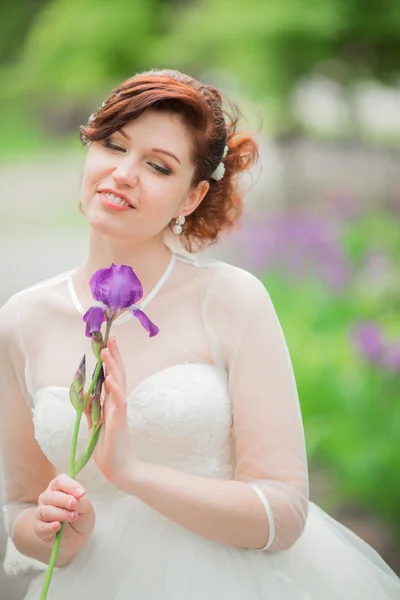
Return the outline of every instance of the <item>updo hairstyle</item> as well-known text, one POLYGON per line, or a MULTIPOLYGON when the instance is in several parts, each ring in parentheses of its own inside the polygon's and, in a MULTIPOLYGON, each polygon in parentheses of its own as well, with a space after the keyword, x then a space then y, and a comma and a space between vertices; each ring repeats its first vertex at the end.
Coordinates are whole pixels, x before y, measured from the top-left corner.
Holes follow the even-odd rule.
POLYGON ((160 70, 156 69, 130 77, 113 90, 103 103, 99 110, 90 117, 88 125, 82 126, 80 136, 82 143, 87 144, 91 142, 104 140, 149 109, 175 113, 180 115, 187 127, 192 144, 192 160, 195 167, 192 185, 196 186, 199 182, 205 180, 211 184, 209 190, 201 203, 191 215, 187 216, 183 231, 180 237, 185 248, 191 252, 199 250, 217 241, 219 234, 224 230, 230 229, 241 216, 243 207, 243 196, 236 176, 241 172, 251 168, 258 158, 258 151, 256 143, 250 135, 236 131, 240 114, 231 102, 229 111, 223 108, 221 94, 213 87, 203 84, 191 77, 174 70, 160 70), (223 158, 226 172, 220 181, 215 181, 211 176, 223 158), (224 159, 223 155, 226 144, 229 152, 224 159))

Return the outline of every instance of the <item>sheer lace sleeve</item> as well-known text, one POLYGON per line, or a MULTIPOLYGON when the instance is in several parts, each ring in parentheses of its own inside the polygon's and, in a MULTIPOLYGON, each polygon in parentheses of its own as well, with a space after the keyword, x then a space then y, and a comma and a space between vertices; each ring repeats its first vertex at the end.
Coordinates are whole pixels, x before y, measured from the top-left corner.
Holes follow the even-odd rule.
POLYGON ((7 534, 12 539, 15 524, 24 511, 37 504, 37 500, 55 474, 54 468, 45 457, 35 439, 32 418, 32 408, 25 380, 25 360, 22 338, 24 324, 19 321, 18 306, 18 297, 14 296, 0 311, 0 447, 4 482, 4 503, 3 510, 7 534))
POLYGON ((216 308, 213 315, 215 338, 221 339, 219 355, 224 355, 229 374, 230 390, 233 415, 233 430, 236 465, 236 478, 251 485, 265 508, 269 524, 269 532, 263 550, 281 550, 289 548, 301 535, 306 521, 308 501, 308 475, 302 418, 292 366, 284 336, 269 295, 262 283, 249 273, 230 267, 220 274, 214 287, 216 308))

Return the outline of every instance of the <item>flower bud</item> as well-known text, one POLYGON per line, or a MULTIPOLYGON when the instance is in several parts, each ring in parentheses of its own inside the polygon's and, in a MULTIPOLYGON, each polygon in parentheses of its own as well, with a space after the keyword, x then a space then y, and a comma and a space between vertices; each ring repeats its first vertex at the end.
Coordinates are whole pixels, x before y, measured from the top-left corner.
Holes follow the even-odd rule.
POLYGON ((74 386, 75 391, 79 394, 81 393, 84 387, 86 378, 86 355, 84 355, 80 363, 78 370, 77 370, 73 379, 72 385, 74 386))
POLYGON ((81 391, 81 393, 77 392, 73 384, 72 384, 69 391, 69 395, 71 403, 75 409, 75 410, 80 411, 83 409, 83 395, 81 391))
POLYGON ((101 357, 101 352, 104 347, 104 342, 102 334, 100 331, 96 331, 91 334, 92 344, 92 349, 94 354, 98 361, 101 357))
POLYGON ((76 411, 77 410, 82 410, 83 406, 83 389, 85 384, 86 376, 86 359, 85 354, 80 363, 79 367, 74 376, 70 389, 69 394, 70 400, 76 411))

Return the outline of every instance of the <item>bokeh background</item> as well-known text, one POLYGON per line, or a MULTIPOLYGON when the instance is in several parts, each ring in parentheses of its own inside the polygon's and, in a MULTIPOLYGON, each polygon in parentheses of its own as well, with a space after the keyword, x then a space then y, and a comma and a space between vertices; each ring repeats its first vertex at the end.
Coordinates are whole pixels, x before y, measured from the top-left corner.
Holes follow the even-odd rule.
MULTIPOLYGON (((210 252, 254 272, 266 283, 285 332, 294 364, 303 411, 310 465, 311 498, 373 545, 396 571, 400 573, 400 393, 400 225, 400 3, 396 0, 246 0, 113 0, 3 0, 0 24, 0 305, 21 288, 81 263, 86 249, 86 225, 77 208, 84 151, 78 140, 79 128, 114 86, 129 75, 154 67, 177 68, 216 86, 241 105, 244 127, 258 132, 262 165, 243 184, 251 184, 242 225, 210 252)), ((1 600, 21 599, 30 576, 8 579, 0 572, 1 600)), ((0 559, 4 551, 5 533, 0 527, 0 559)))

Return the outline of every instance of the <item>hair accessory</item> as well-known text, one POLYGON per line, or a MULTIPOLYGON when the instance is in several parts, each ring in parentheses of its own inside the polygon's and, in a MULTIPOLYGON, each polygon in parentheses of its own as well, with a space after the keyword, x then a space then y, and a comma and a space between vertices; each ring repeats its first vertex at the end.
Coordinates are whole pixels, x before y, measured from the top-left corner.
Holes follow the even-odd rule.
POLYGON ((212 174, 211 173, 211 178, 215 180, 216 181, 221 181, 225 173, 225 167, 224 162, 223 162, 226 157, 228 153, 229 149, 228 145, 225 145, 225 146, 221 162, 219 164, 212 174))
POLYGON ((181 234, 183 230, 183 226, 186 220, 184 215, 179 215, 176 219, 175 225, 173 227, 173 232, 178 235, 180 235, 181 234))

